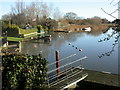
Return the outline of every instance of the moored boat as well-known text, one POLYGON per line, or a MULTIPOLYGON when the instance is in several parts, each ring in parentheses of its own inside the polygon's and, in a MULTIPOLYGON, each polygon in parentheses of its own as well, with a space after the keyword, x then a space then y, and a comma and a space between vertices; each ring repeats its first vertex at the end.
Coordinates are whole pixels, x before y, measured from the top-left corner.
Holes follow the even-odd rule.
POLYGON ((87 31, 91 31, 91 27, 86 27, 88 28, 82 28, 82 30, 87 31))

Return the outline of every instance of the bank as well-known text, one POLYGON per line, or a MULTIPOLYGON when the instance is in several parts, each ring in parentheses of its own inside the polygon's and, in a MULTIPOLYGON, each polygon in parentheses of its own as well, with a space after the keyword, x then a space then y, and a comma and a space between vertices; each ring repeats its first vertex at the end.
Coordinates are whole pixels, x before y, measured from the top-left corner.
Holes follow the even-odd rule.
POLYGON ((112 74, 108 72, 102 72, 87 70, 84 71, 88 73, 88 76, 85 80, 78 83, 77 83, 78 85, 79 86, 75 88, 75 90, 82 89, 95 89, 93 88, 100 89, 108 88, 111 89, 120 89, 120 87, 119 83, 120 85, 119 81, 120 75, 114 74, 112 74))
POLYGON ((63 28, 59 28, 53 31, 56 32, 80 32, 85 30, 83 29, 90 27, 91 29, 91 31, 103 31, 108 30, 111 25, 107 24, 99 25, 81 25, 69 24, 71 25, 67 25, 67 26, 63 28))

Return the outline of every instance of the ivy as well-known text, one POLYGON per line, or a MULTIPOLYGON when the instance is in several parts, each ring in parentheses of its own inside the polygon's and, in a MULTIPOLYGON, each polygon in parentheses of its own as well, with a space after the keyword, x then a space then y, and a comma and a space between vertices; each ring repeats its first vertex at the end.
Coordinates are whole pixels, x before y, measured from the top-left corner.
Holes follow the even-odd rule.
POLYGON ((46 75, 47 69, 47 62, 45 58, 41 58, 43 57, 40 55, 32 55, 32 56, 25 54, 5 54, 7 55, 3 55, 2 58, 3 68, 4 68, 2 72, 3 86, 3 90, 16 89, 35 89, 46 88, 47 86, 46 82, 47 80, 46 76, 47 74, 46 75))

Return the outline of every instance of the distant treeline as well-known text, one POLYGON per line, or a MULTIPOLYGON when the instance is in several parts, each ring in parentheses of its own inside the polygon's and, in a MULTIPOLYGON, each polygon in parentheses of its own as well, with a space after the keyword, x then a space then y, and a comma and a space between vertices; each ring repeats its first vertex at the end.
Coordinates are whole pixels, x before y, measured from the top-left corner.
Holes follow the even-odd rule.
POLYGON ((10 21, 12 24, 16 24, 17 25, 21 28, 24 28, 25 26, 25 25, 29 24, 33 27, 37 25, 43 25, 41 26, 45 29, 51 30, 59 28, 61 28, 65 27, 70 24, 83 25, 95 25, 106 24, 110 22, 107 19, 98 17, 99 16, 93 16, 95 17, 85 19, 80 17, 75 13, 73 12, 69 12, 63 15, 58 8, 51 6, 53 5, 48 5, 47 3, 43 2, 32 2, 29 4, 24 3, 26 2, 15 2, 15 4, 12 8, 10 13, 2 16, 2 20, 6 21, 10 21))

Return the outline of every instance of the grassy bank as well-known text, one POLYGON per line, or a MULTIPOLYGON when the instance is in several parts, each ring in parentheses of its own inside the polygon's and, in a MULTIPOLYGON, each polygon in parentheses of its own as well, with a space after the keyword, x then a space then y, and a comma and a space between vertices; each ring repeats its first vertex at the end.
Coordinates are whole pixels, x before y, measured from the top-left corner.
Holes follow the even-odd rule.
POLYGON ((0 41, 2 38, 4 37, 0 37, 0 41))
POLYGON ((24 40, 24 38, 20 38, 12 37, 7 37, 7 40, 10 41, 20 41, 24 40))
POLYGON ((37 28, 34 28, 30 29, 19 29, 19 34, 27 34, 37 32, 37 28))

